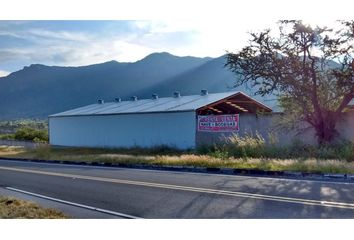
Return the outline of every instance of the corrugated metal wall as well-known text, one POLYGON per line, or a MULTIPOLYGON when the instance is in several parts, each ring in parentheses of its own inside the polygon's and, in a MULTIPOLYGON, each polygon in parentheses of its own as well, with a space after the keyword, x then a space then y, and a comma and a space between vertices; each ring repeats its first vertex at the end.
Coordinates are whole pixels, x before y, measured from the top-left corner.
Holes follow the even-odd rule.
POLYGON ((167 145, 182 149, 195 148, 195 111, 192 112, 153 113, 139 114, 105 115, 93 116, 57 117, 50 117, 49 124, 50 144, 64 146, 97 147, 132 147, 136 146, 147 147, 151 147, 161 145, 167 145))

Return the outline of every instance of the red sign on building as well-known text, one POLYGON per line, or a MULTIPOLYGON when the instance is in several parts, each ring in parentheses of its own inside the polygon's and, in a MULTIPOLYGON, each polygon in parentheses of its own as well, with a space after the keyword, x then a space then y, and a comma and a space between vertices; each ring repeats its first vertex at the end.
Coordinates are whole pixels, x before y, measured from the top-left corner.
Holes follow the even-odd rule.
POLYGON ((214 115, 198 116, 198 131, 213 132, 230 132, 239 131, 239 114, 233 114, 229 115, 214 115))

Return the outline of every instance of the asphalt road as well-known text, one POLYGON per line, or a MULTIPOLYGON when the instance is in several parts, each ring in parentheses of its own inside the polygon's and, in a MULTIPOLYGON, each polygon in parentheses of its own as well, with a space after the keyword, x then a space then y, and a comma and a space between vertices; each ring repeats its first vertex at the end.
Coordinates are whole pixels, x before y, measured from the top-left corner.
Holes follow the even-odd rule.
POLYGON ((242 176, 233 176, 213 174, 188 173, 118 168, 37 163, 14 161, 0 160, 0 187, 8 187, 16 189, 106 210, 143 218, 302 218, 354 218, 354 183, 284 179, 242 176))

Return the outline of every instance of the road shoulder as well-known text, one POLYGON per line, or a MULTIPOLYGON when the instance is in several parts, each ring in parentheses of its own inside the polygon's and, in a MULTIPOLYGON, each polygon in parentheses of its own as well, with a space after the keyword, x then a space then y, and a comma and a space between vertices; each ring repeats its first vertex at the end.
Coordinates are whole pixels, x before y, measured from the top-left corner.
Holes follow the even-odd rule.
POLYGON ((2 187, 0 187, 0 195, 17 198, 22 200, 34 202, 43 207, 56 209, 62 212, 72 218, 83 219, 115 219, 119 218, 118 216, 114 216, 112 215, 99 212, 74 206, 53 201, 30 195, 9 190, 2 187))

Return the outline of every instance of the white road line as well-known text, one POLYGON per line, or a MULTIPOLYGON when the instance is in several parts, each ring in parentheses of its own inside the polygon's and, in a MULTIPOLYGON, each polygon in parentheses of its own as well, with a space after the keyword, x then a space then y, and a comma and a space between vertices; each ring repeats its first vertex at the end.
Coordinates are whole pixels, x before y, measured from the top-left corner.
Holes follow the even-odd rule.
POLYGON ((112 178, 98 177, 89 176, 72 174, 61 173, 47 172, 43 171, 33 170, 18 168, 4 167, 0 167, 0 169, 19 172, 30 173, 53 176, 63 177, 75 179, 80 179, 97 181, 121 184, 126 184, 130 185, 151 187, 184 191, 204 193, 222 195, 237 197, 249 198, 256 199, 273 201, 290 203, 294 203, 306 205, 312 205, 326 207, 330 207, 350 209, 354 209, 354 204, 350 203, 332 202, 316 200, 277 196, 273 195, 257 194, 241 192, 212 189, 192 187, 175 185, 156 183, 137 181, 125 180, 112 178))
POLYGON ((64 168, 67 166, 79 168, 106 169, 112 170, 119 169, 131 171, 154 172, 164 173, 183 174, 210 176, 210 175, 215 176, 221 176, 225 177, 242 179, 247 178, 252 178, 268 180, 283 181, 303 182, 320 183, 330 184, 349 185, 354 185, 354 182, 336 182, 329 180, 329 181, 302 179, 296 179, 277 177, 265 177, 248 175, 244 176, 237 175, 219 174, 213 174, 198 172, 192 172, 174 171, 166 170, 144 169, 132 168, 124 167, 120 167, 100 166, 80 165, 72 164, 50 163, 32 162, 28 161, 8 160, 0 159, 0 164, 2 161, 11 162, 16 162, 28 164, 49 165, 56 165, 64 168))
POLYGON ((126 214, 118 212, 108 210, 94 207, 87 205, 76 203, 60 199, 47 196, 30 192, 15 188, 9 187, 4 187, 9 190, 26 194, 53 201, 70 205, 78 207, 95 211, 104 213, 121 217, 131 219, 142 219, 142 218, 131 215, 126 214))

